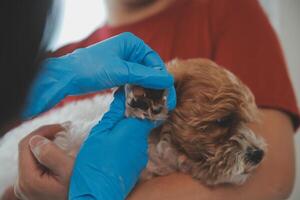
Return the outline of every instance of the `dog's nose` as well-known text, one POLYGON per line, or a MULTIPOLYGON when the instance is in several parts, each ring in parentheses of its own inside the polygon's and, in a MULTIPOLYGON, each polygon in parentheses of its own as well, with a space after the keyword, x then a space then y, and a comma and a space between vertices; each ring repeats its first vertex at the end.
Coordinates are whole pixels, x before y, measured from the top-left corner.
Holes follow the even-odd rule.
POLYGON ((260 163, 264 155, 264 151, 260 149, 248 149, 246 155, 247 159, 254 164, 256 164, 260 163))

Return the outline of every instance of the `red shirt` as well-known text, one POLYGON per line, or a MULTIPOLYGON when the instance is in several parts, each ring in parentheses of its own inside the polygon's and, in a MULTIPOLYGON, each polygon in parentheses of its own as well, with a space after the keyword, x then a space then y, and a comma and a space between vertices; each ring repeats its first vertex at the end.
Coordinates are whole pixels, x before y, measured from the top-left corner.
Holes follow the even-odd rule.
POLYGON ((164 61, 168 61, 174 58, 184 58, 205 57, 213 60, 219 64, 227 68, 238 76, 242 81, 248 85, 255 95, 257 104, 261 107, 274 108, 288 113, 292 118, 295 129, 299 124, 299 114, 295 98, 290 80, 288 76, 286 64, 279 42, 265 14, 259 4, 258 0, 178 0, 166 9, 156 14, 136 23, 128 25, 116 27, 112 27, 106 25, 98 29, 83 41, 65 46, 53 54, 56 56, 60 56, 70 52, 78 48, 87 46, 123 32, 132 32, 142 39, 161 55, 164 61))

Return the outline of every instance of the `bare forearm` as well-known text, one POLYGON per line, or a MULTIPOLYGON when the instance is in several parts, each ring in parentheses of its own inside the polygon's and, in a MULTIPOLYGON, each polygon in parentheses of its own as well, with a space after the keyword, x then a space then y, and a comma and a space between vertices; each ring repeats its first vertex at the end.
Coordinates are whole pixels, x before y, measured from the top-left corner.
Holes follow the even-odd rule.
POLYGON ((139 185, 136 188, 128 199, 131 200, 141 199, 148 200, 170 200, 182 199, 189 200, 207 200, 222 199, 241 200, 269 200, 286 199, 292 188, 294 180, 294 164, 293 131, 291 124, 287 116, 277 111, 267 110, 263 110, 261 123, 252 126, 254 131, 264 137, 268 145, 268 152, 262 164, 243 186, 219 186, 214 188, 210 188, 203 185, 186 175, 180 174, 175 174, 165 177, 159 177, 139 185))

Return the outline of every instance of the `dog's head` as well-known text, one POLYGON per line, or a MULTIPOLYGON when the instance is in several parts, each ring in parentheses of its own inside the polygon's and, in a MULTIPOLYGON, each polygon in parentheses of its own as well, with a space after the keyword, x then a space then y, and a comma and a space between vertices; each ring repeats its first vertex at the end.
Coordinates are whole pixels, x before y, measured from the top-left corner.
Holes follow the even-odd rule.
POLYGON ((250 173, 256 168, 263 158, 265 151, 264 142, 261 138, 257 136, 247 127, 247 123, 257 120, 258 116, 258 112, 254 98, 251 92, 240 80, 227 70, 208 60, 204 59, 192 59, 184 61, 174 60, 168 64, 168 70, 175 76, 175 86, 177 94, 177 106, 161 129, 161 135, 170 134, 170 141, 182 155, 178 157, 179 169, 183 171, 189 171, 196 178, 205 180, 206 184, 213 185, 221 183, 234 183, 239 184, 244 182, 250 173))

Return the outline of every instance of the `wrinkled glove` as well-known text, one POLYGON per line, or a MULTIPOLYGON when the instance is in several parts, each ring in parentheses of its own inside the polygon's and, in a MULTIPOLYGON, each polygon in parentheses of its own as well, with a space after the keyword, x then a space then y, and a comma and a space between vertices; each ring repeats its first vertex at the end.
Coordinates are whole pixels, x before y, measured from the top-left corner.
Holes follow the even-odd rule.
POLYGON ((30 118, 53 107, 68 95, 75 95, 84 94, 123 85, 127 83, 140 85, 141 86, 156 89, 162 89, 172 87, 173 81, 173 77, 167 73, 164 64, 156 52, 155 52, 140 39, 130 33, 124 33, 86 48, 78 49, 72 53, 59 58, 50 58, 45 61, 39 74, 34 82, 27 100, 23 114, 23 118, 30 118))
MULTIPOLYGON (((148 159, 147 151, 148 145, 147 138, 152 129, 156 126, 154 122, 147 120, 143 120, 135 118, 124 118, 125 108, 125 99, 124 90, 120 88, 116 94, 114 100, 111 105, 108 113, 106 113, 100 123, 93 128, 89 136, 82 146, 75 162, 69 193, 69 199, 77 199, 118 200, 125 199, 136 183, 141 172, 146 166, 148 159)), ((169 96, 168 107, 170 110, 175 108, 176 103, 175 96, 169 96)), ((175 94, 174 91, 169 94, 175 94)))

